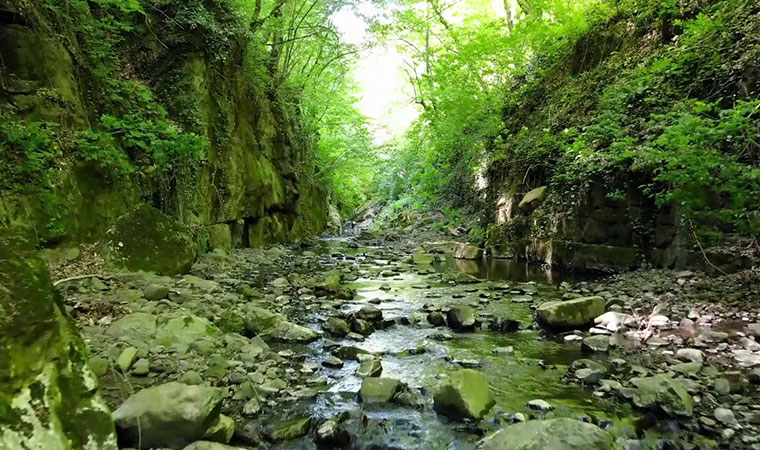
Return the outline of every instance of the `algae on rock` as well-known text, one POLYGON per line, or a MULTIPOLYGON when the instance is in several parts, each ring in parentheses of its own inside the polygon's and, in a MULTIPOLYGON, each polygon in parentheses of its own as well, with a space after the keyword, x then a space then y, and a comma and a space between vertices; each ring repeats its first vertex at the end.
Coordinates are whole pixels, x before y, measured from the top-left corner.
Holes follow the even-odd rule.
POLYGON ((0 235, 0 447, 9 449, 116 450, 116 438, 110 414, 97 392, 96 380, 87 364, 87 350, 76 328, 67 316, 51 283, 45 266, 28 248, 23 240, 12 235, 0 235))

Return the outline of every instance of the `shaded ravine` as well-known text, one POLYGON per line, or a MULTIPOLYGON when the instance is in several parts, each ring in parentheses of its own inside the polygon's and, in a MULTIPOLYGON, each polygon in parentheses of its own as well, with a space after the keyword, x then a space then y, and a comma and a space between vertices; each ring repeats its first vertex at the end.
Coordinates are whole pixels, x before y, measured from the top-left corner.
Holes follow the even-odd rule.
MULTIPOLYGON (((453 422, 436 414, 432 407, 432 396, 444 375, 465 365, 474 365, 485 374, 496 400, 496 406, 485 420, 490 428, 497 429, 508 423, 517 412, 529 417, 573 417, 596 422, 608 421, 617 434, 633 434, 638 415, 627 405, 592 396, 592 390, 561 380, 571 362, 589 355, 582 355, 579 343, 567 343, 532 327, 531 299, 557 298, 559 294, 555 285, 568 276, 538 267, 507 261, 473 261, 455 260, 447 253, 438 253, 431 265, 414 265, 404 254, 380 247, 357 247, 341 239, 329 239, 310 250, 320 255, 324 264, 338 267, 346 262, 358 265, 360 277, 348 284, 357 292, 356 299, 344 301, 340 310, 349 314, 370 303, 382 310, 384 320, 395 320, 395 325, 376 331, 359 343, 353 339, 325 337, 339 345, 356 347, 382 356, 383 376, 399 379, 418 392, 425 407, 418 409, 389 405, 377 406, 361 405, 356 395, 363 381, 354 374, 359 362, 346 359, 341 369, 320 368, 316 375, 326 376, 329 382, 316 398, 283 405, 276 413, 263 416, 255 420, 262 426, 271 421, 299 417, 348 417, 344 424, 362 448, 474 448, 483 431, 474 426, 453 422), (476 330, 468 333, 455 333, 444 327, 433 327, 426 322, 427 311, 465 303, 478 308, 479 317, 504 316, 520 321, 522 330, 509 333, 476 330), (526 402, 541 398, 555 407, 545 413, 528 409, 526 402), (513 347, 511 355, 494 354, 495 348, 513 347), (464 276, 463 272, 471 273, 478 278, 464 276)), ((319 365, 330 353, 322 339, 307 346, 280 345, 277 349, 290 349, 307 354, 306 361, 319 365)), ((329 307, 300 312, 308 325, 319 329, 321 320, 329 316, 329 307)), ((274 445, 278 449, 314 448, 308 436, 274 445)))

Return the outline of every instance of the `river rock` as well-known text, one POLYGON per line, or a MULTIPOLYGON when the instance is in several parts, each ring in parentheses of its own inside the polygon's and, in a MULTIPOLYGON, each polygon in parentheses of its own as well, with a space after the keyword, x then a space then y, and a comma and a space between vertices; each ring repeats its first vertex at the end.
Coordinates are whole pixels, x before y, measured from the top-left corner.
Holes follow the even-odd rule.
POLYGON ((598 326, 603 328, 611 332, 615 332, 626 326, 635 324, 635 318, 631 315, 614 311, 609 311, 594 319, 594 323, 598 326))
POLYGON ((356 371, 356 375, 361 378, 374 377, 379 377, 382 372, 382 362, 378 359, 371 359, 362 362, 356 371))
POLYGON ((251 335, 260 335, 267 339, 289 342, 310 342, 319 338, 321 334, 311 329, 298 325, 287 320, 282 314, 276 313, 250 303, 245 306, 244 320, 246 332, 251 335))
POLYGON ((275 442, 293 439, 307 434, 311 427, 311 417, 306 417, 304 418, 299 418, 276 423, 269 432, 269 437, 275 442))
POLYGON ((175 382, 171 382, 141 390, 127 399, 120 407, 112 413, 120 440, 129 445, 136 446, 141 442, 143 449, 158 447, 181 448, 204 437, 209 428, 218 422, 222 393, 220 389, 198 386, 191 386, 175 382))
POLYGON ((350 330, 348 323, 344 320, 334 317, 328 317, 321 327, 329 333, 334 336, 340 337, 344 337, 349 334, 350 330))
POLYGON ((138 352, 138 349, 134 347, 128 347, 123 349, 118 358, 116 362, 116 366, 122 373, 126 373, 132 366, 136 360, 138 352))
POLYGON ((535 420, 511 425, 493 434, 482 441, 479 446, 478 450, 543 450, 547 449, 556 450, 609 450, 613 448, 613 440, 609 435, 597 426, 574 419, 564 418, 555 418, 557 419, 535 420))
POLYGON ((110 325, 107 331, 109 335, 132 344, 144 343, 151 340, 155 335, 157 328, 157 316, 146 313, 139 312, 130 314, 124 316, 110 325))
POLYGON ((570 371, 577 380, 586 384, 594 384, 600 381, 607 373, 607 369, 601 364, 595 361, 588 359, 580 359, 573 362, 570 367, 570 371))
POLYGON ((117 446, 113 423, 107 407, 98 394, 95 378, 87 365, 88 350, 77 329, 66 312, 53 287, 45 263, 39 259, 32 243, 17 237, 5 227, 0 234, 0 343, 0 449, 83 449, 116 450, 117 446))
POLYGON ((433 326, 443 326, 446 324, 445 319, 442 313, 438 311, 432 311, 434 312, 430 312, 427 316, 427 322, 433 326))
POLYGON ((219 413, 218 419, 207 428, 203 438, 210 441, 226 443, 230 441, 234 433, 235 427, 234 419, 219 413))
POLYGON ((151 206, 142 205, 118 219, 98 245, 99 253, 108 269, 134 272, 141 271, 152 272, 171 276, 188 272, 196 259, 196 246, 189 230, 151 206))
POLYGON ((373 322, 377 322, 382 320, 383 318, 382 310, 376 307, 371 305, 367 305, 362 307, 356 314, 357 318, 373 322))
POLYGON ((390 378, 372 377, 368 377, 363 380, 359 393, 360 400, 365 403, 383 403, 390 402, 397 393, 403 388, 403 384, 398 380, 390 378))
POLYGON ((516 320, 507 317, 503 317, 499 316, 494 318, 491 324, 490 329, 493 331, 503 332, 505 333, 518 331, 520 327, 520 322, 516 320))
POLYGON ((552 405, 544 400, 540 399, 536 399, 530 401, 525 404, 531 409, 544 412, 554 409, 552 405))
POLYGON ((604 313, 605 305, 604 297, 596 296, 594 297, 584 297, 563 301, 552 301, 543 303, 539 305, 536 311, 536 315, 537 319, 540 324, 550 328, 570 328, 586 326, 590 324, 594 319, 604 313))
POLYGON ((455 306, 450 309, 447 314, 447 320, 448 326, 454 330, 459 331, 471 330, 475 324, 475 312, 473 308, 465 305, 455 306))
POLYGON ((341 359, 334 356, 330 355, 322 362, 323 367, 334 368, 342 368, 344 364, 344 363, 341 359))
POLYGON ((664 374, 660 374, 654 376, 642 378, 634 378, 630 381, 636 388, 633 394, 633 402, 637 407, 644 408, 658 408, 670 415, 689 417, 693 414, 693 401, 691 397, 680 383, 676 380, 664 374))
POLYGON ((167 298, 169 294, 169 287, 164 285, 152 283, 146 286, 143 290, 143 295, 147 300, 152 301, 158 301, 167 298))
POLYGON ((482 258, 483 252, 480 248, 474 245, 470 244, 462 243, 458 243, 454 249, 453 256, 457 259, 461 259, 474 260, 482 258))
POLYGON ((583 339, 581 347, 582 351, 586 353, 603 352, 607 352, 609 349, 609 337, 606 335, 593 335, 595 336, 590 336, 583 339))
POLYGON ((481 418, 496 404, 484 375, 477 371, 470 369, 462 369, 451 374, 446 382, 440 386, 434 396, 434 409, 441 414, 457 419, 467 418, 477 420, 481 418))
POLYGON ((704 358, 702 351, 697 349, 689 348, 680 348, 676 353, 676 358, 682 361, 701 363, 703 362, 704 358))
POLYGON ((159 318, 155 341, 159 344, 168 347, 176 344, 185 345, 189 345, 195 341, 204 340, 215 342, 221 339, 223 334, 221 330, 207 320, 192 314, 186 313, 174 313, 167 316, 163 316, 159 318))
POLYGON ((337 420, 331 419, 326 421, 317 428, 315 440, 319 448, 331 449, 342 448, 348 445, 351 439, 350 435, 342 425, 337 420))
POLYGON ((363 319, 354 318, 351 323, 351 330, 356 333, 362 336, 362 337, 371 335, 375 330, 375 329, 371 322, 363 319))

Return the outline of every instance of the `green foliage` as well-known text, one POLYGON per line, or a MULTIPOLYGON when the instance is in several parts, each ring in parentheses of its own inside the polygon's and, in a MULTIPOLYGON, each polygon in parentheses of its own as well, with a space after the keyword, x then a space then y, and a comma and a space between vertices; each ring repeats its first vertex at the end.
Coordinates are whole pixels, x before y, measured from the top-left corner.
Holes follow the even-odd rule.
POLYGON ((55 161, 63 155, 60 146, 56 138, 56 131, 59 127, 58 124, 47 122, 27 122, 12 114, 0 110, 0 170, 0 188, 25 192, 50 185, 55 176, 55 161))
POLYGON ((582 195, 595 185, 607 188, 609 200, 625 200, 625 186, 639 186, 659 206, 675 205, 705 241, 733 230, 758 236, 760 207, 754 187, 758 181, 760 129, 756 67, 760 66, 760 11, 755 3, 742 0, 700 2, 681 0, 621 0, 573 2, 550 0, 520 3, 521 7, 506 20, 487 15, 488 4, 472 0, 465 19, 456 24, 447 23, 436 1, 427 2, 428 8, 401 9, 389 33, 401 33, 410 44, 403 46, 417 71, 409 76, 424 111, 403 142, 397 143, 381 189, 391 199, 404 195, 397 187, 407 185, 412 195, 430 205, 451 204, 479 211, 488 183, 521 192, 546 183, 557 200, 546 203, 556 214, 572 214, 582 195))
POLYGON ((422 113, 392 157, 397 165, 388 169, 385 176, 392 179, 403 173, 404 182, 421 201, 431 206, 449 204, 480 211, 480 184, 490 160, 499 156, 495 151, 505 130, 501 113, 507 105, 504 94, 518 74, 531 74, 551 69, 573 39, 587 28, 583 13, 591 2, 529 2, 536 8, 531 11, 521 11, 519 21, 515 22, 495 17, 490 1, 470 0, 460 10, 468 12, 460 25, 448 23, 438 1, 428 2, 426 9, 412 3, 397 13, 395 24, 384 32, 403 38, 400 50, 406 54, 414 71, 409 71, 410 81, 414 87, 415 100, 421 105, 422 113), (543 20, 546 13, 553 20, 543 20))

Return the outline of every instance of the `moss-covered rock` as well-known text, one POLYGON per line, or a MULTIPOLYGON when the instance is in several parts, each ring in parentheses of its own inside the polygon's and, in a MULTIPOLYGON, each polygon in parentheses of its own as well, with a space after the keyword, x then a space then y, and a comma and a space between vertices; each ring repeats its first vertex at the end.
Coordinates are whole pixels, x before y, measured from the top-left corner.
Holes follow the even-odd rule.
POLYGON ((454 258, 459 259, 475 260, 481 258, 483 254, 482 249, 475 245, 464 243, 458 243, 454 249, 453 254, 454 258))
POLYGON ((447 322, 450 328, 460 331, 472 330, 476 322, 475 311, 472 307, 465 305, 459 305, 451 308, 447 313, 447 322))
POLYGON ((397 393, 403 389, 403 384, 398 380, 390 378, 372 377, 368 377, 363 380, 359 393, 359 397, 363 403, 386 403, 391 401, 397 393))
POLYGON ((595 296, 597 297, 585 297, 564 301, 552 301, 543 303, 536 309, 536 317, 540 324, 552 328, 556 328, 560 329, 565 328, 580 327, 588 325, 597 317, 601 315, 605 312, 605 301, 603 297, 595 296))
POLYGON ((537 207, 546 197, 547 186, 541 186, 530 191, 526 193, 518 205, 518 208, 524 211, 531 211, 537 207))
POLYGON ((125 316, 112 323, 107 330, 108 334, 120 340, 133 344, 137 344, 149 341, 154 338, 157 328, 157 316, 147 313, 137 312, 125 316))
POLYGON ((542 450, 546 449, 559 450, 608 450, 613 448, 613 442, 611 436, 595 425, 568 418, 558 418, 545 420, 534 420, 509 426, 493 434, 482 441, 478 450, 542 450))
POLYGON ((693 401, 691 397, 682 385, 676 380, 671 377, 663 374, 642 378, 634 378, 630 381, 635 387, 632 398, 634 405, 641 408, 654 409, 659 409, 670 415, 676 416, 689 417, 693 415, 693 401))
MULTIPOLYGON (((204 437, 210 431, 217 437, 216 431, 220 428, 220 411, 223 395, 221 389, 199 386, 193 386, 172 382, 141 390, 127 399, 113 414, 119 436, 119 442, 130 447, 140 444, 142 449, 167 447, 172 448, 181 448, 204 437)), ((226 420, 222 427, 230 428, 226 420)))
POLYGON ((312 421, 310 417, 303 418, 299 418, 285 421, 274 424, 269 433, 270 438, 275 442, 293 439, 307 434, 310 430, 312 421))
POLYGON ((244 319, 246 331, 249 335, 258 335, 267 340, 274 340, 288 342, 309 342, 319 338, 320 334, 316 331, 306 327, 290 322, 281 314, 273 312, 255 305, 252 303, 245 306, 244 319))
POLYGON ((97 393, 96 381, 87 364, 87 350, 77 330, 65 313, 50 281, 45 265, 37 259, 24 241, 7 233, 0 235, 0 448, 25 450, 38 449, 116 450, 116 437, 109 412, 97 393))
POLYGON ((109 229, 98 247, 109 270, 142 271, 153 272, 164 275, 174 275, 188 272, 196 258, 196 248, 192 236, 187 228, 177 223, 156 209, 147 205, 142 205, 118 219, 113 227, 109 229))
POLYGON ((212 340, 219 340, 222 336, 222 331, 206 319, 190 314, 177 313, 160 318, 156 334, 156 342, 160 345, 167 347, 177 344, 188 345, 196 341, 205 339, 212 340))
POLYGON ((477 420, 483 417, 494 405, 495 401, 484 375, 477 371, 470 369, 462 369, 451 374, 448 379, 437 391, 434 396, 434 407, 437 412, 455 419, 461 419, 465 418, 477 420))

